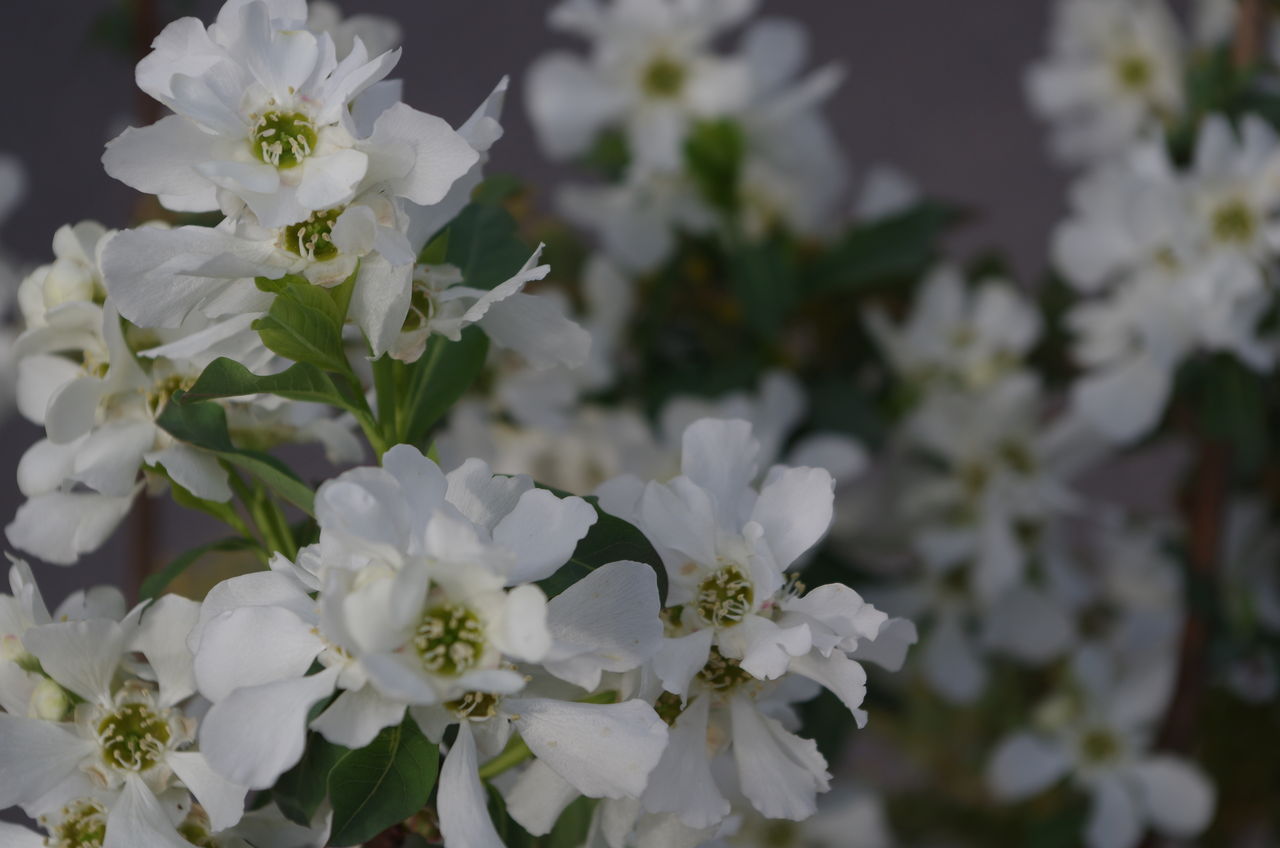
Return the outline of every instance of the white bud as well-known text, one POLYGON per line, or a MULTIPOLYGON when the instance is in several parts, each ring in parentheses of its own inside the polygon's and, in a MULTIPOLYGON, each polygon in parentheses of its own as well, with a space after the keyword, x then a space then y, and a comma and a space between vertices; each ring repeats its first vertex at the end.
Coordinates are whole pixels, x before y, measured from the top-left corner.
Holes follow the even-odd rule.
POLYGON ((59 259, 50 266, 44 280, 43 289, 43 296, 45 307, 51 309, 69 302, 92 301, 95 295, 96 286, 93 271, 75 260, 59 259))
POLYGON ((28 716, 49 721, 60 721, 65 717, 71 706, 71 701, 65 690, 51 679, 46 678, 40 681, 34 689, 29 699, 28 716))

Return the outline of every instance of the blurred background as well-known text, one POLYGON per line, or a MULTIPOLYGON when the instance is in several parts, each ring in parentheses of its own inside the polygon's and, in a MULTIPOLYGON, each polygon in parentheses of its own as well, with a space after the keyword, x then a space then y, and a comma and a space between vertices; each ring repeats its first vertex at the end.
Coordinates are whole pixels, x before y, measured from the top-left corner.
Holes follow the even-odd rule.
MULTIPOLYGON (((914 178, 929 194, 978 211, 953 241, 962 256, 992 244, 1003 247, 1026 282, 1042 273, 1048 232, 1063 212, 1065 179, 1045 152, 1045 132, 1026 109, 1022 81, 1025 67, 1044 50, 1050 3, 983 0, 899 3, 816 0, 762 0, 762 14, 786 15, 804 24, 812 35, 812 63, 839 62, 847 72, 844 84, 830 102, 829 116, 858 177, 874 164, 890 164, 914 178)), ((0 236, 23 266, 50 261, 52 233, 62 224, 93 218, 110 227, 128 226, 139 198, 133 191, 105 175, 99 161, 104 143, 127 126, 147 123, 136 116, 145 99, 133 86, 133 62, 120 46, 138 41, 128 15, 134 3, 152 4, 161 23, 189 14, 212 20, 220 4, 214 0, 60 0, 55 4, 5 4, 5 27, 0 28, 0 77, 6 81, 6 111, 0 149, 20 157, 29 175, 27 200, 0 236)), ((532 60, 552 46, 571 43, 548 31, 543 21, 551 2, 542 0, 483 0, 468 3, 362 0, 340 4, 347 11, 390 15, 404 26, 405 55, 393 76, 404 79, 406 102, 459 124, 505 73, 514 83, 503 122, 508 132, 495 149, 490 173, 511 172, 545 191, 562 173, 541 157, 522 107, 521 77, 532 60)), ((100 582, 126 583, 142 529, 136 514, 108 545, 68 571, 48 565, 36 572, 52 602, 77 587, 100 582)), ((154 557, 161 562, 192 545, 201 529, 169 503, 157 500, 150 521, 155 540, 154 557)), ((0 475, 11 481, 21 453, 39 437, 38 429, 14 415, 0 425, 0 475)), ((14 485, 6 485, 0 495, 0 512, 7 523, 22 500, 14 485)))

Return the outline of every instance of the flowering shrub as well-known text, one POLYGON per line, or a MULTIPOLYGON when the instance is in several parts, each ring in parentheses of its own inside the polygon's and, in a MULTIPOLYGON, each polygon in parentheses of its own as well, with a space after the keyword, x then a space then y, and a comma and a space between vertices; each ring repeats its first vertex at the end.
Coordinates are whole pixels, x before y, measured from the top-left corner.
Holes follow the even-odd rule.
MULTIPOLYGON (((1201 0, 1190 29, 1160 0, 1058 0, 1048 53, 1026 75, 1029 103, 1051 125, 1051 149, 1079 173, 1051 247, 1053 273, 1035 289, 1016 283, 998 255, 966 264, 940 246, 961 215, 888 168, 870 172, 850 205, 848 166, 822 111, 843 69, 810 67, 806 31, 743 0, 561 0, 547 15, 577 46, 539 57, 519 87, 542 151, 585 175, 553 192, 554 215, 537 212, 519 180, 487 172, 512 83, 504 76, 459 127, 408 105, 395 71, 402 34, 395 22, 304 0, 228 0, 212 23, 185 17, 163 28, 135 69, 138 86, 168 112, 106 144, 106 173, 149 197, 150 216, 119 232, 86 220, 55 233, 52 261, 22 278, 4 348, 16 411, 46 431, 17 467, 24 502, 5 532, 18 553, 66 567, 101 547, 131 513, 167 496, 230 534, 144 571, 140 586, 83 590, 49 611, 26 560, 13 558, 0 613, 0 808, 19 808, 27 824, 0 824, 0 845, 64 848, 601 847, 1003 845, 1133 848, 1149 836, 1243 846, 1276 841, 1280 585, 1273 523, 1280 190, 1280 55, 1268 55, 1266 3, 1201 0), (1165 467, 1149 453, 1180 448, 1182 504, 1143 510, 1116 481, 1165 467), (1239 774, 1240 737, 1264 767, 1239 774)), ((21 168, 0 158, 0 216, 22 195, 21 168)))

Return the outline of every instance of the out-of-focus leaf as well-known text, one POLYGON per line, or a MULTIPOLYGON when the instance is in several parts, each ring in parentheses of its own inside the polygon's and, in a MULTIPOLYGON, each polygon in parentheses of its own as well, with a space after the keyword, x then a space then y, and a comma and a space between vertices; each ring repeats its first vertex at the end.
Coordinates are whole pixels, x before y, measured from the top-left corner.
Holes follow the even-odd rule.
POLYGON ((329 845, 337 846, 358 845, 372 838, 387 828, 408 818, 426 805, 436 782, 440 750, 421 733, 412 718, 406 718, 401 725, 384 729, 366 748, 346 752, 336 761, 328 775, 328 792, 333 808, 333 822, 329 845))

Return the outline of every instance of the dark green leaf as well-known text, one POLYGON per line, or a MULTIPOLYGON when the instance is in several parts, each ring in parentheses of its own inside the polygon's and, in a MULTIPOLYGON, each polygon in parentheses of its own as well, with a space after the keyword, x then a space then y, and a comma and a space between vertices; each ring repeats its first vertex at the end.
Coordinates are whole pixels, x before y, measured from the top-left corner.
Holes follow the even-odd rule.
POLYGON ((199 546, 180 555, 159 571, 149 575, 144 579, 140 588, 140 599, 147 600, 158 596, 178 577, 188 568, 207 554, 219 551, 238 551, 252 548, 255 543, 251 540, 240 537, 233 537, 199 546))
POLYGON ((330 289, 314 285, 306 281, 290 281, 276 296, 266 316, 257 320, 254 325, 266 346, 274 352, 295 362, 305 362, 328 371, 346 373, 349 369, 342 337, 342 328, 355 274, 343 284, 330 289))
POLYGON ((939 240, 949 226, 958 219, 958 212, 952 208, 932 203, 924 203, 896 216, 854 229, 831 251, 816 263, 807 281, 807 288, 816 293, 861 291, 876 287, 899 284, 922 275, 935 260, 939 250, 939 240))
POLYGON ((765 242, 740 245, 730 256, 731 286, 741 305, 748 324, 758 333, 770 337, 778 331, 791 311, 796 297, 796 282, 795 269, 784 247, 775 240, 765 242))
POLYGON ((534 252, 518 238, 516 222, 504 208, 495 204, 475 203, 463 210, 450 226, 446 256, 447 262, 461 269, 464 285, 482 289, 491 289, 515 275, 534 252))
POLYGON ((272 394, 293 400, 322 403, 349 409, 353 408, 336 387, 328 375, 313 365, 303 362, 296 363, 281 373, 264 376, 256 375, 240 364, 228 358, 220 357, 209 364, 191 388, 184 394, 182 402, 186 404, 215 399, 260 394, 272 394))
POLYGON ((541 848, 577 848, 585 844, 597 800, 585 797, 580 797, 569 805, 561 814, 550 833, 539 842, 541 848))
POLYGON ((308 733, 307 747, 301 760, 292 768, 279 777, 271 793, 283 814, 298 825, 309 826, 326 796, 329 776, 337 762, 350 751, 346 748, 330 743, 317 733, 308 733))
POLYGON ((411 718, 406 718, 400 726, 384 729, 370 745, 358 750, 348 752, 339 759, 329 774, 328 789, 333 809, 333 820, 330 844, 334 846, 358 845, 372 838, 385 829, 412 816, 428 802, 436 780, 439 760, 439 749, 425 737, 411 718))
POLYGON ((314 493, 286 466, 274 457, 254 451, 244 450, 235 447, 230 438, 224 409, 216 403, 208 402, 186 404, 182 402, 182 392, 175 392, 172 401, 168 403, 156 423, 175 438, 208 451, 256 476, 277 494, 310 515, 314 510, 314 493))
MULTIPOLYGON (((657 552, 642 532, 629 523, 600 509, 595 497, 587 497, 587 501, 597 510, 598 520, 578 544, 570 560, 550 577, 537 583, 549 597, 554 597, 599 567, 618 561, 632 561, 647 564, 655 571, 660 599, 665 604, 668 587, 666 570, 657 552)), ((569 497, 568 493, 548 487, 544 487, 561 497, 569 497)))
POLYGON ((622 179, 630 162, 630 153, 625 133, 616 129, 609 129, 599 134, 593 147, 582 159, 582 165, 596 171, 608 182, 616 182, 622 179))
POLYGON ((459 342, 452 342, 436 334, 430 339, 422 356, 410 369, 409 384, 405 402, 405 425, 400 440, 405 443, 422 446, 433 428, 468 389, 483 370, 488 347, 488 338, 478 327, 472 327, 463 331, 459 342))

